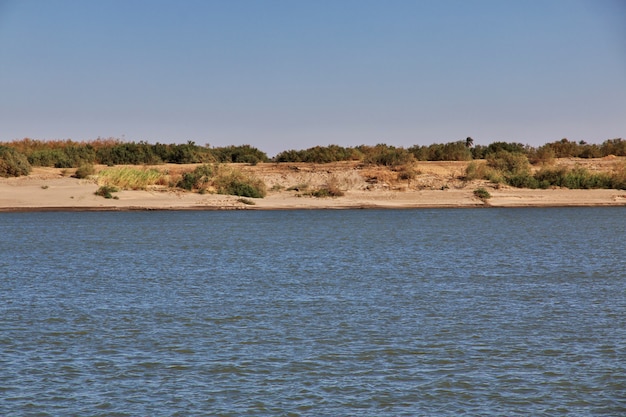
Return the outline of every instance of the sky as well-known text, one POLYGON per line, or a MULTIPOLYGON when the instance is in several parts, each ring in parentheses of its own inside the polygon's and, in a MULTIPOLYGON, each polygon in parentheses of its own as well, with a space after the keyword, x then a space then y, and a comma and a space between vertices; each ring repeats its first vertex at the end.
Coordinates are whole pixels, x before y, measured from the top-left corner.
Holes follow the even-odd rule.
POLYGON ((478 145, 497 141, 518 142, 535 146, 565 138, 597 144, 611 138, 626 138, 626 0, 121 0, 0 0, 0 142, 24 138, 88 140, 113 137, 121 140, 220 146, 249 144, 273 156, 279 151, 337 144, 343 146, 386 144, 405 147, 463 140, 470 135, 478 145))

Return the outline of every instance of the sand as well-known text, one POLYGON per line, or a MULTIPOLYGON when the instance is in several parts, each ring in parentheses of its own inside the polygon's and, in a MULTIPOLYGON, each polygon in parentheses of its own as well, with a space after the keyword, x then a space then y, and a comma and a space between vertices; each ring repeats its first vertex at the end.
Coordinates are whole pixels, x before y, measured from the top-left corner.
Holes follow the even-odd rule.
MULTIPOLYGON (((483 181, 465 182, 457 178, 464 172, 466 162, 422 162, 418 164, 419 174, 411 180, 397 180, 397 174, 385 168, 360 166, 355 162, 331 164, 261 164, 254 166, 242 165, 238 167, 263 179, 270 190, 267 196, 261 199, 250 199, 254 204, 245 204, 239 197, 215 194, 202 194, 163 188, 136 191, 126 190, 115 193, 116 199, 107 199, 95 195, 98 185, 94 179, 78 179, 68 176, 67 170, 48 168, 35 168, 29 176, 16 178, 0 178, 0 211, 100 211, 123 210, 220 210, 237 209, 254 210, 383 208, 387 209, 475 207, 557 207, 580 206, 626 206, 626 190, 572 190, 559 188, 544 190, 519 189, 503 186, 498 187, 483 181), (286 189, 305 184, 314 189, 327 183, 333 180, 346 195, 340 197, 320 198, 305 196, 304 192, 286 189), (493 197, 483 202, 472 193, 478 187, 485 187, 493 197)), ((591 169, 602 169, 615 161, 585 160, 591 169)), ((176 166, 180 171, 187 167, 176 166)))

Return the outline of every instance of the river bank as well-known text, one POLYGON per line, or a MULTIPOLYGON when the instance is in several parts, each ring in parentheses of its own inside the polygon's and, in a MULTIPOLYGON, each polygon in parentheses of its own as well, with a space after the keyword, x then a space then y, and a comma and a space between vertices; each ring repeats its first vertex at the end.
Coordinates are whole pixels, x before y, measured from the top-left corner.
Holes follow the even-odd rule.
MULTIPOLYGON (((98 210, 102 211, 121 210, 218 210, 239 209, 272 210, 290 209, 425 208, 480 207, 626 206, 626 191, 605 189, 573 190, 563 188, 543 189, 521 189, 491 184, 485 181, 464 181, 460 179, 468 162, 419 162, 414 178, 399 180, 397 174, 384 167, 363 167, 351 162, 330 164, 275 164, 241 165, 237 168, 263 180, 269 189, 266 198, 252 199, 226 195, 194 193, 167 187, 155 187, 144 190, 123 190, 115 193, 115 198, 108 199, 95 195, 98 185, 95 179, 79 179, 71 177, 71 171, 53 168, 35 168, 29 176, 14 178, 0 178, 0 211, 81 211, 98 210), (331 180, 344 194, 343 196, 320 198, 311 196, 302 190, 321 188, 331 180), (474 190, 483 186, 492 197, 484 201, 474 196, 474 190)), ((610 169, 615 160, 562 160, 560 164, 586 164, 589 169, 601 170, 610 169)), ((159 168, 182 171, 191 167, 176 165, 159 168)))

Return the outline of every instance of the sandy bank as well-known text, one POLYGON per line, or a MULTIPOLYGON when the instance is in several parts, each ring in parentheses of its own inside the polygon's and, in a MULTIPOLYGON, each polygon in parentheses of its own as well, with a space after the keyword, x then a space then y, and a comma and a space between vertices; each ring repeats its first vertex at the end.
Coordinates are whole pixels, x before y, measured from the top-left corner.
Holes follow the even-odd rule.
POLYGON ((66 211, 89 210, 218 210, 237 209, 260 210, 298 209, 415 208, 490 207, 617 206, 626 206, 626 190, 579 190, 559 189, 535 190, 504 187, 496 189, 484 183, 465 183, 454 179, 464 168, 464 163, 443 162, 430 164, 420 163, 422 174, 411 183, 378 181, 373 187, 371 178, 376 177, 384 179, 385 172, 362 172, 350 164, 283 166, 272 164, 261 164, 257 167, 241 167, 261 177, 273 190, 264 199, 252 199, 255 205, 245 204, 239 197, 213 194, 202 194, 173 190, 121 191, 115 194, 118 199, 105 199, 94 194, 98 187, 94 180, 83 180, 62 175, 62 171, 51 168, 36 168, 29 177, 11 178, 0 178, 0 211, 41 211, 62 210, 66 211), (318 198, 299 195, 298 191, 285 191, 294 184, 323 184, 330 177, 337 179, 345 193, 343 197, 329 198, 318 198), (485 186, 493 197, 485 203, 474 196, 472 191, 479 186, 485 186))

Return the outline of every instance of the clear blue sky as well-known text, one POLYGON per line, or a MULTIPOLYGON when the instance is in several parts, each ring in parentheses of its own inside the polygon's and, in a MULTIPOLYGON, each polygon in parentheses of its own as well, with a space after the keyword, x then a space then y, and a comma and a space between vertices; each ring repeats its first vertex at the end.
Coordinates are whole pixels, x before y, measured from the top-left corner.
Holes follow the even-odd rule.
POLYGON ((0 0, 0 142, 23 138, 91 140, 100 137, 115 137, 130 141, 177 143, 189 140, 214 146, 250 144, 272 155, 282 150, 332 144, 347 146, 382 143, 399 146, 424 145, 472 138, 481 145, 502 140, 538 145, 563 138, 599 143, 609 138, 626 137, 626 2, 622 0, 377 0, 0 0))

